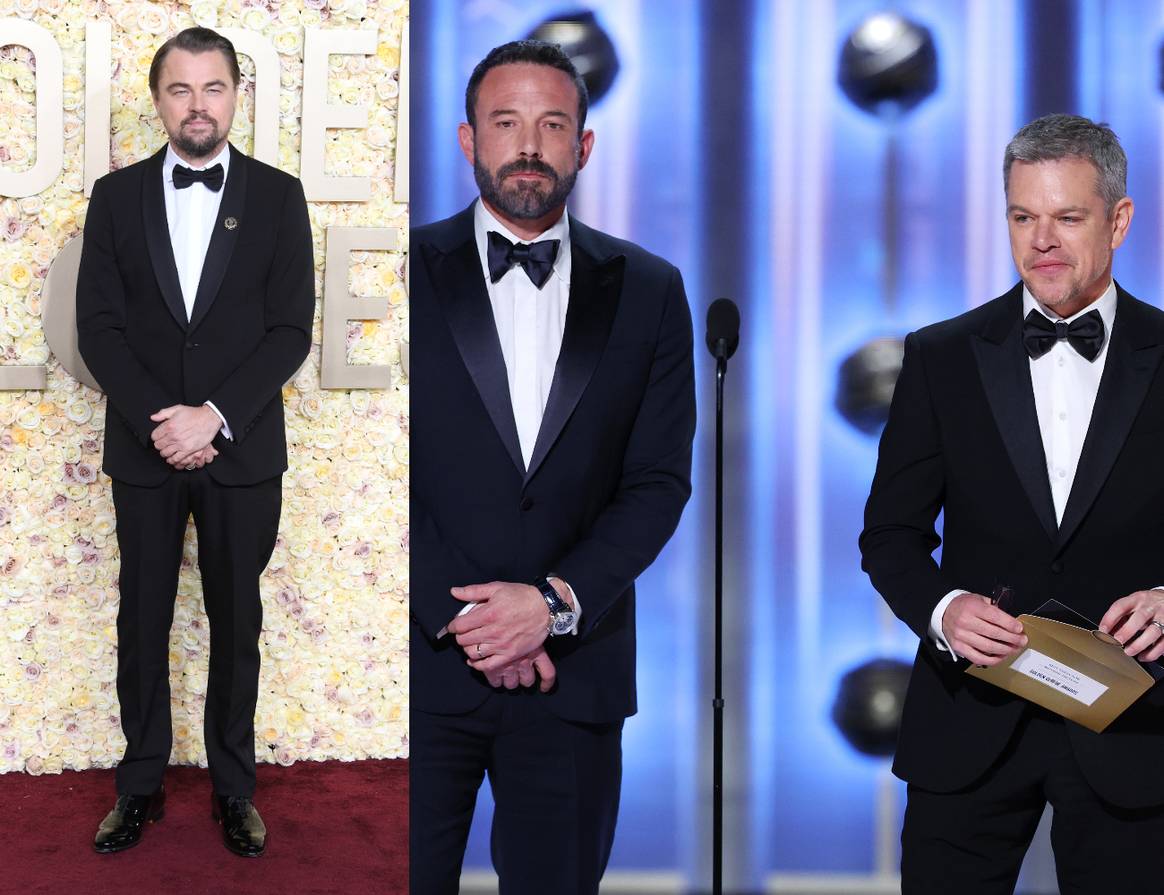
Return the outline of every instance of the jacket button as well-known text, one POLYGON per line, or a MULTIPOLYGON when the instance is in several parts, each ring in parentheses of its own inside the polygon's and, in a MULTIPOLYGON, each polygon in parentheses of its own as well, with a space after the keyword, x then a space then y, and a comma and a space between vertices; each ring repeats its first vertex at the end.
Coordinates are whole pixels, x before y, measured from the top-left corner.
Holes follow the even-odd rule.
POLYGON ((187 350, 192 350, 198 348, 198 343, 190 341, 187 341, 185 345, 187 350))
POLYGON ((1063 567, 1062 563, 1058 561, 1051 562, 1050 570, 1054 573, 1059 573, 1063 571, 1063 567))
POLYGON ((526 496, 521 500, 520 505, 520 509, 523 511, 528 511, 533 507, 534 503, 533 498, 526 496))

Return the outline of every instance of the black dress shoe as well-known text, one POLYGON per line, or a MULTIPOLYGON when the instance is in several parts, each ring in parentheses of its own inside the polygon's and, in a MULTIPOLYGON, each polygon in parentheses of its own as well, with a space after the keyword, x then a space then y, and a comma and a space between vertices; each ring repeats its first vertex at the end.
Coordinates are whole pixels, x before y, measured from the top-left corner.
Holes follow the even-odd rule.
POLYGON ((139 843, 145 824, 160 821, 164 815, 165 791, 163 786, 151 795, 119 795, 115 805, 100 825, 94 841, 94 849, 99 853, 112 853, 122 851, 139 843))
POLYGON ((265 850, 266 828, 251 799, 246 797, 225 796, 213 795, 212 800, 212 817, 222 825, 223 842, 229 851, 244 857, 259 857, 265 850))

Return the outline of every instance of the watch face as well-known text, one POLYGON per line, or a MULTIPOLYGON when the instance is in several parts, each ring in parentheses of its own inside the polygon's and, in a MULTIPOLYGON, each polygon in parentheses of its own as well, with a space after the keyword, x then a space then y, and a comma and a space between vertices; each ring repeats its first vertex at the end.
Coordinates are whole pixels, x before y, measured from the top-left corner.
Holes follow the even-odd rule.
POLYGON ((553 616, 552 634, 556 636, 568 633, 574 628, 576 618, 576 614, 572 611, 566 611, 553 616))

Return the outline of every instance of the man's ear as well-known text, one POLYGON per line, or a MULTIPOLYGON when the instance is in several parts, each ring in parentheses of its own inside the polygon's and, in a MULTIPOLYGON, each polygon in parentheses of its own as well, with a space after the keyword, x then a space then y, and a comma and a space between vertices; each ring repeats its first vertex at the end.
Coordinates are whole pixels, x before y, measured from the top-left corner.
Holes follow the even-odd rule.
POLYGON ((577 155, 578 169, 581 170, 587 163, 593 149, 595 137, 592 130, 587 129, 583 131, 578 141, 577 155))
POLYGON ((470 164, 474 164, 475 154, 475 131, 472 125, 466 122, 462 122, 458 127, 458 141, 463 155, 470 164))

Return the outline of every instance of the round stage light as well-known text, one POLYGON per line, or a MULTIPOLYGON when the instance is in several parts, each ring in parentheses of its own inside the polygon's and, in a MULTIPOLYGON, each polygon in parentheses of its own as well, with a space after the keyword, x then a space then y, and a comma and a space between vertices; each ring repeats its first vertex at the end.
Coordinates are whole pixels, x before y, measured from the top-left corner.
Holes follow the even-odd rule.
POLYGON ((912 109, 936 90, 938 77, 936 48, 930 31, 925 27, 895 12, 879 12, 864 19, 849 35, 842 48, 839 63, 838 82, 846 96, 862 110, 875 114, 898 113, 912 109))
POLYGON ((841 679, 832 711, 832 718, 847 742, 861 753, 874 756, 891 756, 895 752, 903 705, 911 669, 910 665, 899 660, 882 658, 869 661, 848 671, 841 679))
POLYGON ((598 22, 593 11, 580 11, 573 13, 553 16, 543 21, 528 34, 526 38, 540 40, 559 45, 570 58, 578 70, 587 88, 590 104, 595 104, 603 98, 612 85, 620 69, 617 53, 610 37, 598 22))
POLYGON ((904 352, 904 339, 884 336, 867 342, 843 360, 839 368, 835 402, 837 410, 848 423, 866 434, 877 434, 885 424, 897 379, 901 369, 904 352))

